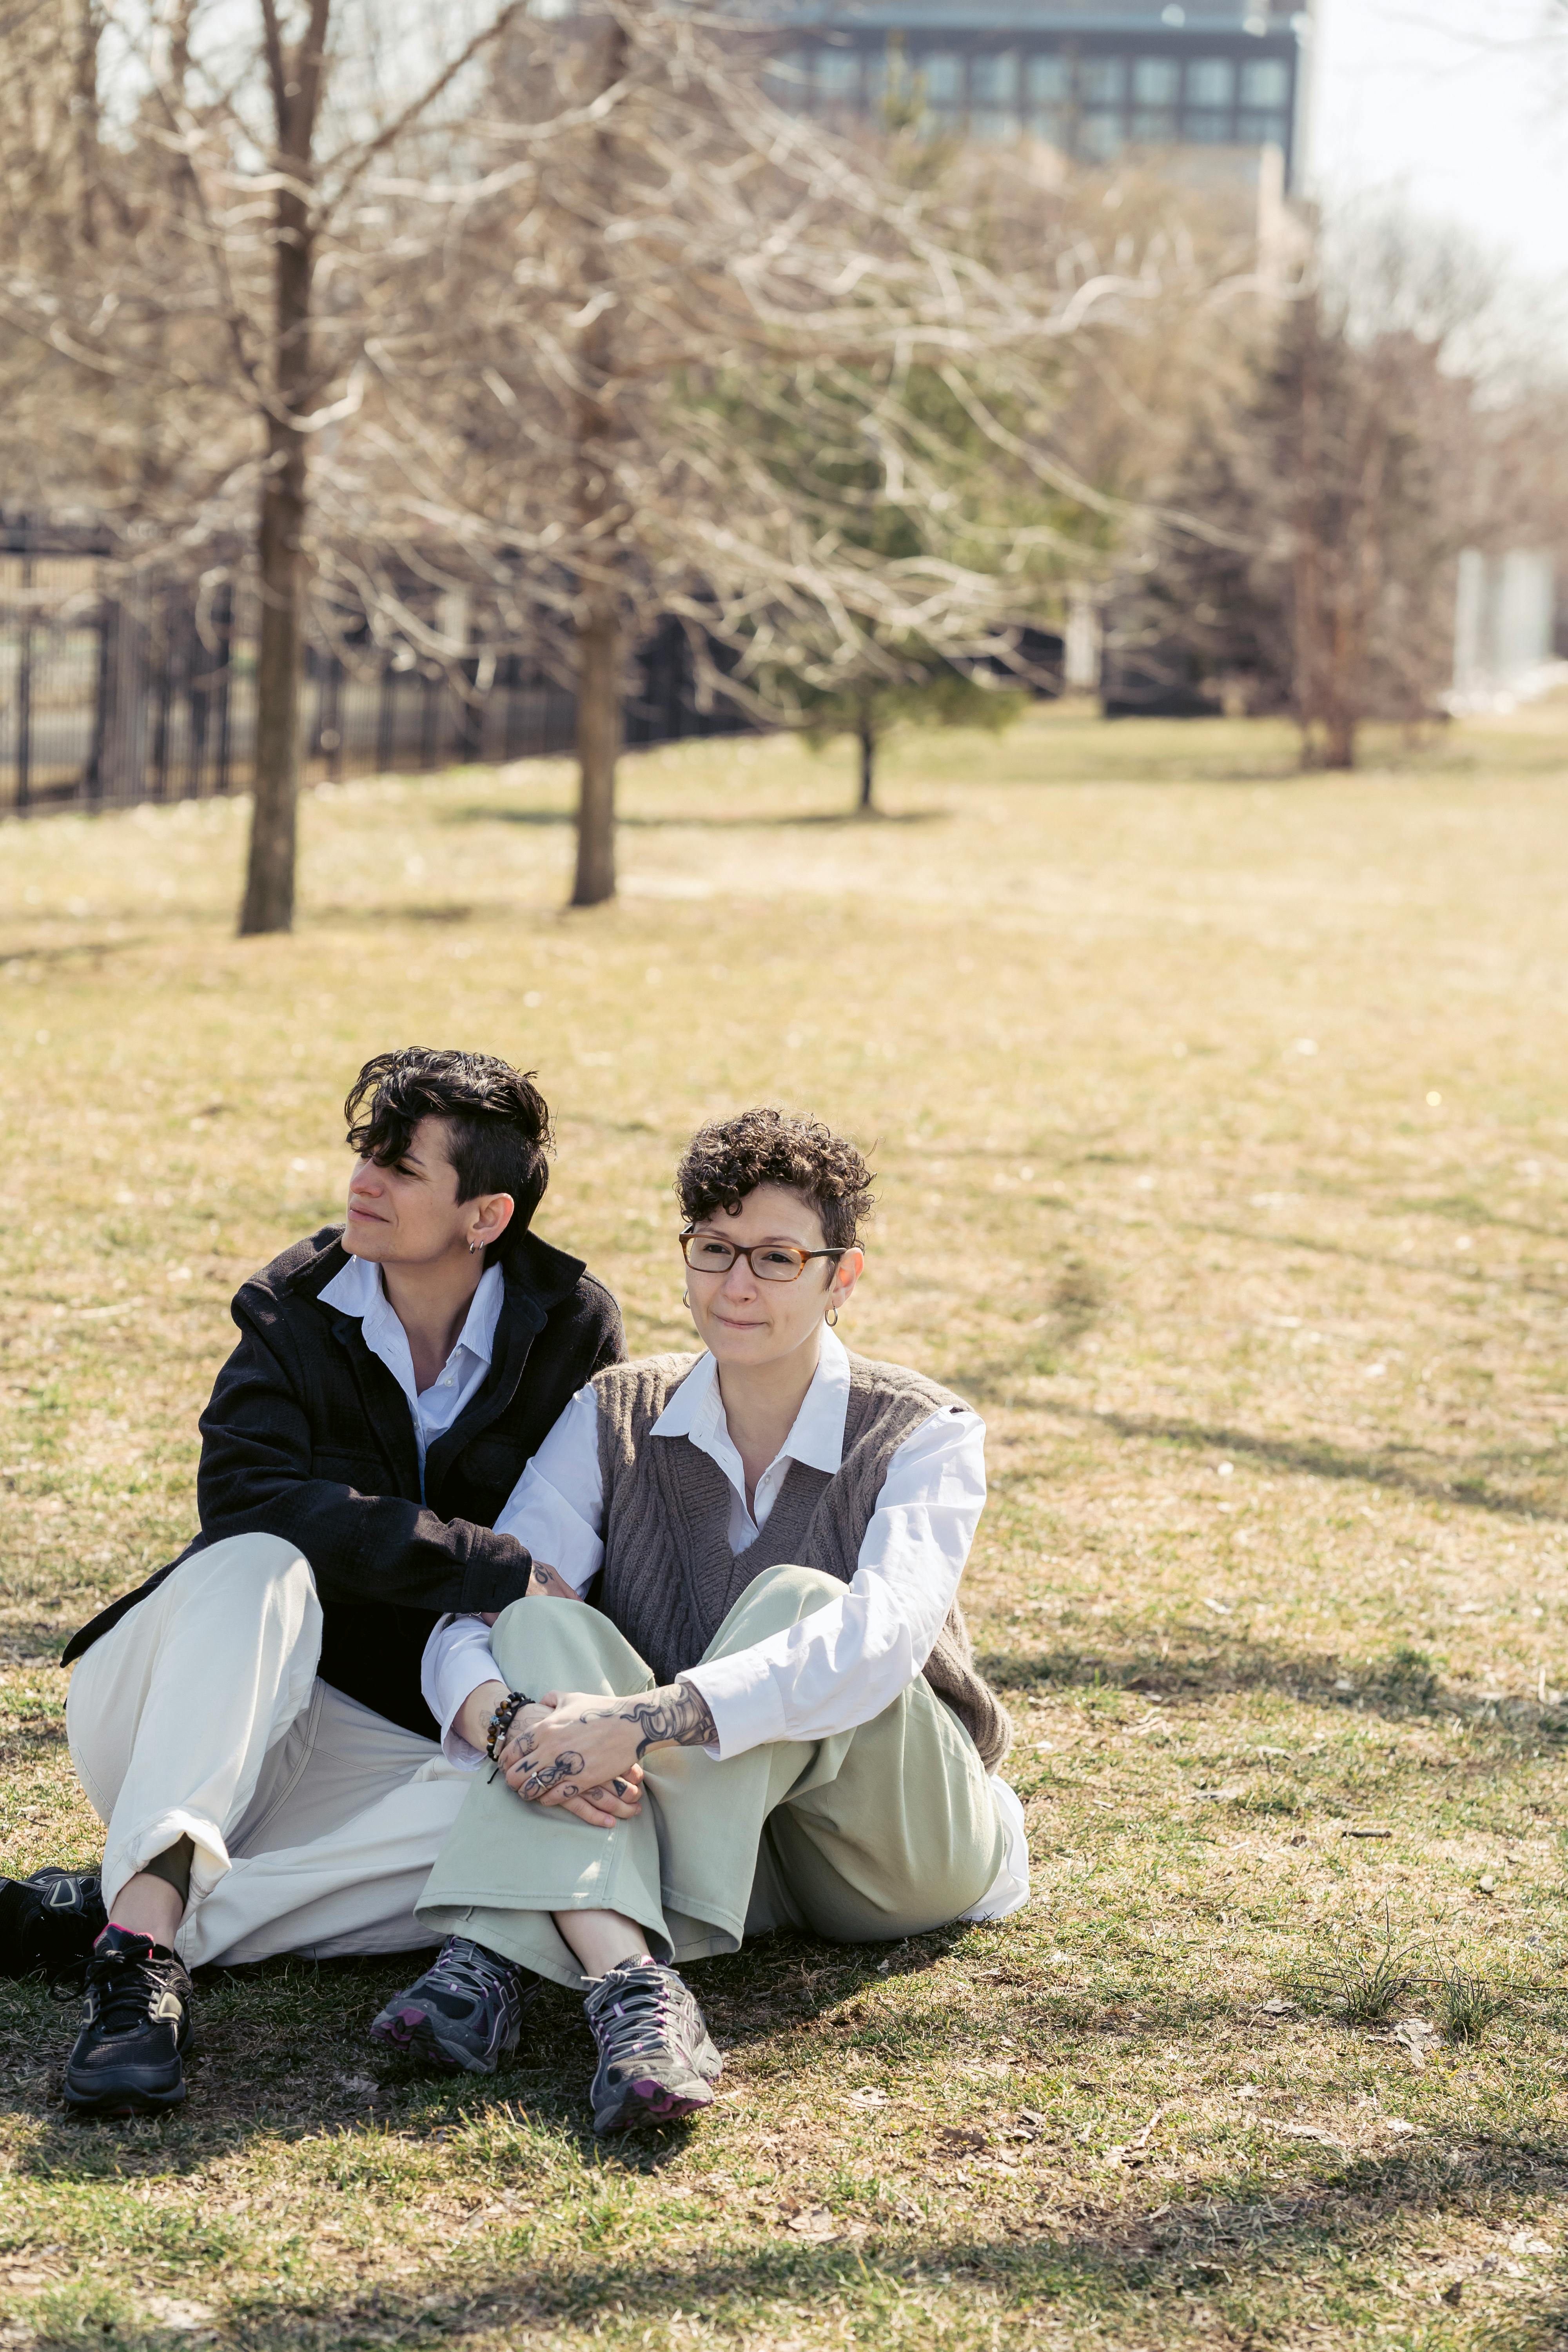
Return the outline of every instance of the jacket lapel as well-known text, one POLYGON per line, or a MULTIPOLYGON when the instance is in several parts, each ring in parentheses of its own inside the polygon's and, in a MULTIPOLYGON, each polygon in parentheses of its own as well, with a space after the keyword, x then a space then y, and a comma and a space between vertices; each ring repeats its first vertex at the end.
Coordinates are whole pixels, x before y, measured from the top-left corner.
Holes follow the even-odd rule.
POLYGON ((394 1475, 393 1491, 408 1499, 420 1499, 421 1492, 417 1441, 406 1399, 395 1378, 365 1344, 359 1318, 329 1311, 335 1339, 345 1349, 368 1423, 394 1475))

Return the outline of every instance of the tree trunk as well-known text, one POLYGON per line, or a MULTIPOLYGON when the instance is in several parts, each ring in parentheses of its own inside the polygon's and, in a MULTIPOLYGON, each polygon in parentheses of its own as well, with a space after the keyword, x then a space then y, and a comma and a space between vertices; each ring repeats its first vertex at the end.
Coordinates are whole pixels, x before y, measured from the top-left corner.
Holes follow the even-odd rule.
POLYGON ((262 605, 258 667, 253 814, 239 932, 245 936, 290 930, 294 914, 305 539, 309 497, 306 440, 295 421, 310 405, 313 226, 308 197, 313 136, 321 93, 331 0, 312 0, 310 25, 291 51, 281 40, 276 0, 260 0, 281 170, 287 176, 274 198, 275 275, 271 394, 268 420, 268 457, 258 524, 258 562, 262 605))
POLYGON ((576 868, 572 905, 594 906, 614 898, 616 887, 615 793, 621 730, 620 676, 621 631, 616 597, 611 593, 589 598, 586 616, 579 621, 576 739, 579 775, 576 868))
MULTIPOLYGON (((571 904, 592 907, 614 898, 616 887, 616 782, 622 729, 621 693, 622 626, 616 540, 618 493, 615 472, 612 379, 615 359, 610 301, 591 316, 577 346, 580 389, 574 402, 575 473, 574 500, 580 549, 576 623, 577 672, 576 747, 579 768, 576 867, 571 904)), ((614 214, 616 193, 616 142, 607 127, 595 131, 593 180, 600 219, 588 221, 579 249, 578 289, 586 302, 609 291, 610 268, 602 236, 602 219, 614 214)), ((594 75, 595 97, 618 84, 627 67, 627 38, 618 16, 611 16, 604 31, 594 75)))
POLYGON ((295 893, 303 578, 302 541, 308 502, 303 439, 289 425, 274 421, 269 433, 269 464, 263 488, 258 539, 258 566, 262 603, 258 665, 253 811, 246 885, 239 926, 241 936, 291 929, 295 893))
POLYGON ((1300 764, 1304 770, 1316 765, 1315 725, 1321 711, 1321 669, 1319 644, 1321 588, 1319 501, 1321 491, 1321 406, 1319 375, 1317 294, 1311 293, 1300 315, 1299 425, 1293 521, 1295 544, 1292 570, 1293 698, 1300 738, 1300 764))
POLYGON ((1356 764, 1357 723, 1354 716, 1344 709, 1335 708, 1327 714, 1323 763, 1326 768, 1333 770, 1353 770, 1356 764))
POLYGON ((857 730, 859 753, 859 787, 858 814, 863 816, 876 814, 874 799, 874 778, 876 750, 876 735, 868 715, 863 712, 857 730))

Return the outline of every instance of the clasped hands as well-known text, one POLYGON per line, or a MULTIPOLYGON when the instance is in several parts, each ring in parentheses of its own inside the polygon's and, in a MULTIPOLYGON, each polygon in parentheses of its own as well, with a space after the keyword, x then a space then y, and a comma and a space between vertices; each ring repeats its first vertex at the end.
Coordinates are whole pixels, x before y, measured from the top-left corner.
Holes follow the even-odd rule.
POLYGON ((640 1809, 643 1776, 639 1755, 644 1742, 640 1725, 625 1712, 623 1701, 588 1694, 551 1692, 518 1713, 497 1760, 507 1783, 521 1799, 546 1806, 564 1806, 584 1819, 609 1828, 615 1820, 635 1817, 640 1809))
MULTIPOLYGON (((518 1711, 497 1760, 508 1783, 523 1800, 564 1809, 592 1825, 606 1829, 639 1814, 644 1774, 638 1758, 642 1742, 638 1724, 621 1718, 619 1739, 584 1744, 584 1711, 612 1717, 618 1702, 589 1695, 551 1693, 518 1711)), ((527 1599, 552 1598, 580 1603, 580 1595, 550 1566, 536 1559, 531 1566, 527 1599)), ((504 1692, 504 1685, 488 1685, 471 1695, 466 1707, 468 1735, 477 1747, 482 1743, 479 1725, 492 1688, 504 1692)), ((483 1622, 493 1627, 499 1612, 482 1612, 483 1622)))

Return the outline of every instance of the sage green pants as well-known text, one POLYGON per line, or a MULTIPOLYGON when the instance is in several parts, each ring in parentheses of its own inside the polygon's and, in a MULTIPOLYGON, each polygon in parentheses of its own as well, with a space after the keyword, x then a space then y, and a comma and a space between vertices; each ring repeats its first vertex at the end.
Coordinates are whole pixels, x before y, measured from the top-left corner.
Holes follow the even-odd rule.
MULTIPOLYGON (((638 1818, 599 1830, 562 1810, 523 1801, 487 1768, 477 1773, 415 1911, 424 1927, 468 1937, 566 1987, 587 1981, 550 1915, 573 1909, 614 1910, 640 1924, 656 1956, 674 1963, 738 1950, 745 1936, 787 1926, 846 1942, 895 1940, 950 1921, 981 1900, 1001 1868, 1007 1843, 981 1759, 960 1722, 918 1677, 883 1713, 856 1730, 811 1743, 780 1741, 716 1762, 700 1748, 657 1747, 645 1757, 645 1796, 638 1818)), ((531 1599, 503 1611, 492 1631, 492 1654, 512 1689, 628 1696, 654 1687, 654 1675, 605 1616, 590 1607, 531 1599)), ((809 1568, 784 1564, 757 1577, 727 1616, 705 1655, 711 1659, 745 1649, 844 1595, 842 1583, 809 1568)))

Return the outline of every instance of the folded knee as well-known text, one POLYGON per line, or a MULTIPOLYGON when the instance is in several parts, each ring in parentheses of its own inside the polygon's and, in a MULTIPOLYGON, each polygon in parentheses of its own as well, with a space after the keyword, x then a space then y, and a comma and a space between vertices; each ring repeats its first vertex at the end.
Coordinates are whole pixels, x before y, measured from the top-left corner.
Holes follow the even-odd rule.
POLYGON ((823 1571, 800 1564, 784 1563, 761 1572, 749 1585, 735 1605, 735 1615, 761 1611, 784 1623, 843 1598, 845 1583, 823 1571))
POLYGON ((319 1633, 320 1612, 311 1565, 294 1543, 269 1534, 257 1533, 222 1539, 181 1563, 175 1571, 172 1596, 183 1618, 191 1608, 218 1607, 226 1616, 237 1609, 267 1616, 275 1614, 300 1633, 319 1633))
POLYGON ((490 1631, 489 1644, 492 1656, 511 1687, 521 1688, 525 1685, 517 1678, 528 1648, 525 1626, 534 1619, 524 1617, 525 1602, 519 1600, 500 1612, 490 1631))

